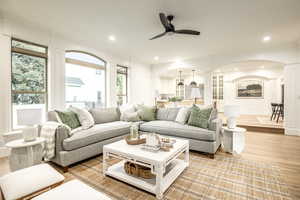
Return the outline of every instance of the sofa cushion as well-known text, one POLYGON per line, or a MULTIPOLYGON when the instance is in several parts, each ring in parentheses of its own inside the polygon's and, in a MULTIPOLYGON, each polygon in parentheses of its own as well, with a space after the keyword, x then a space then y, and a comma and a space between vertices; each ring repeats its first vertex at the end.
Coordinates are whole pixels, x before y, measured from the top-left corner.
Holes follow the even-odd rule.
POLYGON ((95 124, 107 123, 110 122, 119 121, 120 119, 120 113, 119 108, 94 108, 96 109, 91 109, 90 112, 92 115, 95 121, 95 124))
POLYGON ((99 124, 94 125, 92 128, 85 130, 80 131, 75 133, 75 134, 68 138, 63 141, 63 148, 68 151, 76 149, 95 143, 108 139, 119 136, 127 134, 130 132, 130 123, 121 121, 114 121, 116 122, 111 122, 107 123, 99 124))
POLYGON ((56 114, 57 113, 59 119, 59 123, 60 122, 68 126, 72 129, 73 129, 77 128, 81 126, 80 122, 76 113, 72 111, 66 110, 68 111, 61 111, 55 110, 56 114))
POLYGON ((138 105, 137 108, 137 112, 141 120, 146 121, 150 121, 155 120, 156 111, 156 107, 154 106, 148 106, 142 105, 138 105))
POLYGON ((189 117, 191 110, 191 108, 189 107, 182 107, 178 112, 177 117, 176 115, 175 121, 179 123, 184 124, 186 123, 189 117))
POLYGON ((175 121, 176 118, 179 110, 181 108, 160 108, 157 110, 157 114, 156 116, 157 120, 171 121, 175 121))
POLYGON ((191 113, 188 121, 188 125, 194 126, 207 129, 209 126, 209 121, 212 110, 212 108, 202 109, 201 109, 195 105, 191 108, 191 113))
POLYGON ((178 137, 189 138, 199 140, 211 141, 215 141, 216 140, 216 136, 214 131, 212 131, 192 126, 180 124, 175 122, 169 121, 163 121, 157 120, 155 121, 147 122, 140 125, 140 130, 147 132, 154 132, 160 134, 173 136, 178 137))

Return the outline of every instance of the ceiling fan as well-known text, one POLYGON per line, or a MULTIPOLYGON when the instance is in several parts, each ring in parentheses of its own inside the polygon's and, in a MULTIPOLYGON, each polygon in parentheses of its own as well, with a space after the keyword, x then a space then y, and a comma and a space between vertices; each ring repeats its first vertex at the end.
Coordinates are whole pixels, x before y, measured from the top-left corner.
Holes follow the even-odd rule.
POLYGON ((163 36, 167 34, 169 35, 174 34, 181 34, 196 35, 200 35, 200 33, 199 31, 191 30, 185 30, 187 29, 179 30, 175 30, 175 28, 173 24, 171 23, 174 18, 174 16, 173 15, 169 15, 167 16, 163 13, 159 13, 160 20, 165 29, 165 32, 162 33, 151 38, 149 39, 151 40, 156 39, 163 36))

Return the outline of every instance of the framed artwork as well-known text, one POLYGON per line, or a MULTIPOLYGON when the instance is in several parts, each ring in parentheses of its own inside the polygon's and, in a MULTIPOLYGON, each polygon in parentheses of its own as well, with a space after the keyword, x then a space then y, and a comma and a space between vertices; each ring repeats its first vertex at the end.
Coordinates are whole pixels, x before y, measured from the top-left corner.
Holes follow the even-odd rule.
POLYGON ((251 99, 252 98, 264 98, 264 84, 263 80, 257 79, 240 79, 242 80, 238 80, 236 86, 236 97, 239 98, 251 99))

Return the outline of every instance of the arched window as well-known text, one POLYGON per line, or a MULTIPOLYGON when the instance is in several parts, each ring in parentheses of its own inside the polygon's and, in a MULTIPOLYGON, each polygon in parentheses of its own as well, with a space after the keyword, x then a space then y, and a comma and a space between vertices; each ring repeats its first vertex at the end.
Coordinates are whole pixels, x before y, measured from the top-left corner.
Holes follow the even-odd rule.
POLYGON ((66 54, 65 83, 66 91, 66 105, 68 106, 72 105, 78 107, 94 108, 97 107, 105 107, 106 103, 106 62, 100 58, 94 55, 87 53, 79 51, 67 51, 66 54))

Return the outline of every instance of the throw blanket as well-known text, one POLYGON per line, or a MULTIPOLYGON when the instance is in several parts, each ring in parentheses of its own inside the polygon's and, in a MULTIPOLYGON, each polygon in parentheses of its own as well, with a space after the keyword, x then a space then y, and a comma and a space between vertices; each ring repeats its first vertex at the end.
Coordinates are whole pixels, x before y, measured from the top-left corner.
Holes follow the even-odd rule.
POLYGON ((42 137, 45 139, 44 156, 45 161, 48 161, 55 156, 55 134, 57 127, 61 125, 60 123, 56 122, 47 122, 42 126, 41 131, 40 137, 42 137))

